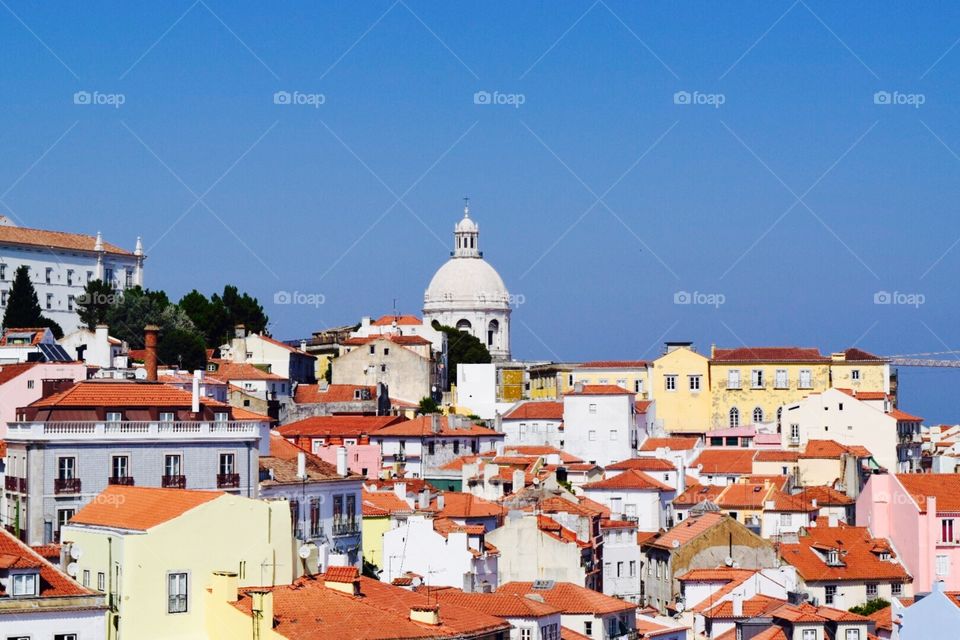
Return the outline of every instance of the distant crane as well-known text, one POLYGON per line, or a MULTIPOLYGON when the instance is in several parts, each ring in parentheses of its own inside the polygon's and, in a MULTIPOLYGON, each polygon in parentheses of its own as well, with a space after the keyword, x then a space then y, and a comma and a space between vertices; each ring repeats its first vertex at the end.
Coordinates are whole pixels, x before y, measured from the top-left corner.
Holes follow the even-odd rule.
POLYGON ((941 368, 945 367, 960 368, 960 352, 956 351, 941 351, 939 352, 932 352, 887 356, 883 357, 888 360, 891 365, 910 367, 926 367, 941 368), (944 357, 937 358, 932 356, 949 356, 953 359, 942 358, 944 357))

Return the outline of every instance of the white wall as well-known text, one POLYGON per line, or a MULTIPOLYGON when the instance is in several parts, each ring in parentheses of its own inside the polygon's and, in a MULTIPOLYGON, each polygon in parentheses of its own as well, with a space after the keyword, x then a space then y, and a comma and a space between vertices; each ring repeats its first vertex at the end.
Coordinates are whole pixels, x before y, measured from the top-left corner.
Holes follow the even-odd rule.
POLYGON ((107 627, 104 609, 96 611, 42 611, 26 613, 5 613, 2 617, 2 625, 0 625, 0 634, 4 638, 12 638, 25 637, 38 640, 54 639, 55 634, 76 634, 78 640, 105 640, 107 627))
POLYGON ((564 450, 586 461, 603 466, 634 456, 636 448, 632 445, 637 442, 636 422, 634 416, 634 394, 612 395, 589 395, 569 394, 564 397, 564 450))

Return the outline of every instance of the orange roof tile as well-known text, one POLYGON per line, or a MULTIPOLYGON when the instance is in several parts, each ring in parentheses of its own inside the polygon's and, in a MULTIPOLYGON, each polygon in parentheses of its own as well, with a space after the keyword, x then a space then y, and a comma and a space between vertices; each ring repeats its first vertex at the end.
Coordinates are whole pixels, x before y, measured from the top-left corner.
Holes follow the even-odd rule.
POLYGON ((503 415, 503 420, 563 420, 563 402, 551 401, 528 401, 515 406, 503 415))
POLYGON ((637 469, 628 469, 612 477, 582 485, 583 490, 625 490, 648 491, 673 491, 673 488, 668 486, 637 469))
POLYGON ((715 449, 706 449, 700 452, 699 456, 692 462, 691 467, 701 466, 700 473, 708 475, 741 474, 748 474, 752 472, 754 455, 758 452, 752 449, 740 449, 719 448, 715 449))
POLYGON ((765 615, 782 606, 787 601, 759 594, 751 598, 744 600, 742 615, 738 616, 733 616, 733 604, 731 600, 725 600, 703 611, 702 615, 709 619, 736 619, 757 617, 765 615))
POLYGON ((5 364, 0 367, 0 385, 4 384, 26 372, 39 364, 35 362, 29 363, 19 363, 5 364))
POLYGON ((315 416, 282 425, 276 430, 285 437, 309 436, 318 437, 324 436, 357 437, 364 435, 369 435, 388 425, 406 421, 403 417, 393 416, 378 416, 339 415, 335 416, 315 416))
POLYGON ((649 408, 653 404, 653 400, 636 400, 634 404, 636 413, 641 415, 646 414, 649 408))
POLYGON ((817 362, 830 363, 830 358, 820 354, 819 349, 815 348, 785 347, 743 347, 730 349, 716 348, 711 358, 711 362, 817 362))
POLYGON ((352 337, 345 340, 340 344, 351 346, 358 346, 363 345, 380 340, 385 340, 403 346, 420 346, 433 344, 429 340, 421 336, 411 335, 375 334, 364 337, 352 337))
POLYGON ((554 606, 516 593, 466 593, 458 589, 444 589, 435 592, 438 601, 451 603, 490 615, 505 618, 538 618, 559 613, 561 610, 554 606))
POLYGON ((794 567, 805 582, 882 580, 910 582, 911 578, 904 567, 898 563, 880 559, 879 551, 889 551, 889 544, 886 540, 872 537, 867 528, 843 525, 836 527, 817 526, 806 529, 806 534, 799 537, 797 543, 781 544, 781 558, 794 567), (830 566, 820 553, 831 549, 838 549, 841 566, 830 566))
POLYGON ((892 408, 888 413, 888 415, 892 416, 899 422, 922 422, 924 418, 917 416, 911 415, 896 408, 892 408))
POLYGON ((533 583, 529 582, 510 582, 502 585, 497 589, 497 593, 525 595, 534 594, 541 596, 546 603, 561 610, 566 615, 598 615, 623 612, 635 611, 636 604, 608 596, 569 582, 557 582, 549 589, 534 588, 533 583))
POLYGON ((696 516, 690 516, 677 525, 647 543, 647 545, 666 549, 672 549, 675 542, 681 546, 701 535, 718 524, 727 516, 713 511, 696 516))
MULTIPOLYGON (((92 235, 35 229, 8 225, 0 225, 0 244, 7 244, 24 245, 75 251, 95 252, 96 237, 92 235)), ((108 253, 133 257, 133 253, 103 240, 103 250, 108 253)))
POLYGON ((237 363, 224 360, 212 360, 208 362, 216 365, 216 369, 213 373, 215 376, 224 380, 282 381, 287 380, 287 377, 268 372, 259 367, 247 362, 237 363))
POLYGON ((753 462, 794 462, 798 461, 799 455, 799 451, 771 450, 762 449, 757 451, 753 462))
MULTIPOLYGON (((161 382, 139 381, 87 380, 78 382, 68 389, 33 402, 30 407, 84 408, 105 406, 118 407, 180 407, 189 408, 192 404, 192 393, 161 382)), ((201 406, 222 407, 230 406, 211 398, 200 398, 201 406)))
POLYGON ((926 513, 926 497, 936 497, 938 513, 955 513, 960 512, 960 474, 897 474, 896 478, 913 499, 921 513, 926 513))
POLYGON ((145 531, 181 516, 188 511, 225 495, 222 491, 208 491, 169 489, 111 485, 99 494, 98 498, 86 504, 71 518, 70 524, 99 526, 140 531, 145 531))
POLYGON ((845 494, 829 486, 818 486, 806 486, 801 489, 801 495, 808 500, 816 500, 819 506, 846 506, 854 504, 856 501, 845 494))
POLYGON ((620 470, 635 469, 643 471, 656 471, 663 472, 676 471, 676 469, 670 461, 652 457, 638 457, 636 458, 629 458, 606 466, 605 470, 620 470))
POLYGON ((411 315, 384 315, 371 323, 371 326, 391 326, 395 323, 398 325, 403 326, 422 325, 423 323, 419 317, 411 315))
POLYGON ((580 390, 567 391, 564 395, 634 395, 633 393, 617 385, 584 384, 580 390))
POLYGON ((639 451, 652 452, 664 447, 672 451, 682 451, 694 449, 700 441, 697 437, 663 437, 659 438, 651 437, 645 440, 640 446, 639 451))
POLYGON ((370 517, 377 517, 386 516, 398 512, 408 512, 412 510, 408 503, 398 497, 391 491, 380 491, 374 492, 362 489, 362 510, 363 516, 370 517))
POLYGON ((347 479, 357 480, 361 478, 355 474, 349 473, 346 477, 338 475, 335 465, 325 461, 313 454, 289 442, 277 433, 270 433, 270 456, 259 456, 259 470, 269 473, 268 478, 260 481, 264 484, 277 484, 300 483, 305 481, 297 475, 299 454, 304 454, 307 477, 308 482, 339 481, 347 479))
POLYGON ((844 445, 832 440, 809 440, 805 449, 798 457, 802 459, 811 458, 838 459, 845 454, 851 454, 856 455, 861 448, 848 446, 844 445))
POLYGON ((685 491, 673 500, 674 506, 691 506, 708 501, 714 502, 725 487, 714 485, 702 485, 698 483, 688 484, 685 491))
POLYGON ((373 401, 377 399, 375 386, 344 384, 330 384, 325 390, 321 389, 319 384, 301 384, 296 387, 293 401, 297 404, 312 404, 342 402, 355 402, 362 401, 363 392, 369 395, 368 401, 373 401), (358 390, 362 393, 361 398, 357 398, 358 390))
POLYGON ((458 492, 442 492, 444 504, 443 509, 439 509, 437 496, 430 502, 430 509, 437 512, 438 516, 455 519, 474 518, 482 518, 502 515, 505 509, 500 505, 468 493, 458 492))
POLYGON ((452 426, 450 416, 438 416, 439 431, 435 432, 431 429, 433 416, 427 415, 385 426, 376 431, 374 435, 378 437, 390 436, 395 437, 474 437, 478 436, 503 437, 503 434, 484 426, 479 425, 464 419, 464 426, 452 426))
POLYGON ((84 588, 61 571, 44 557, 16 538, 4 529, 0 528, 0 565, 5 569, 15 568, 30 569, 39 569, 40 576, 39 593, 40 597, 58 597, 92 595, 92 591, 84 588))

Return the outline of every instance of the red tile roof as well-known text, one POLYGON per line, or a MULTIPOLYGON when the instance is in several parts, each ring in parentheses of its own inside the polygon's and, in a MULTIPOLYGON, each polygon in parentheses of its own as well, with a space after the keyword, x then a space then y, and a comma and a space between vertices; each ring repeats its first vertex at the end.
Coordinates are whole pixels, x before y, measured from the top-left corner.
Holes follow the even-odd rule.
POLYGON ((960 513, 960 474, 954 474, 896 474, 897 479, 918 506, 921 513, 926 513, 926 497, 936 497, 938 513, 960 513))
POLYGON ((402 417, 394 416, 374 416, 339 415, 335 416, 315 416, 282 425, 276 430, 285 437, 309 436, 318 437, 324 436, 357 437, 364 435, 369 435, 389 425, 406 421, 402 417))
POLYGON ((565 615, 601 615, 605 614, 635 611, 637 605, 567 582, 557 582, 549 589, 535 589, 532 582, 510 582, 502 585, 497 589, 497 593, 522 595, 533 594, 541 596, 546 603, 561 610, 565 615))
MULTIPOLYGON (((304 454, 307 477, 308 482, 340 481, 346 478, 337 473, 336 466, 289 442, 277 433, 271 433, 270 448, 270 456, 259 456, 259 469, 269 474, 267 479, 262 480, 262 484, 277 484, 300 483, 304 480, 297 475, 299 454, 304 454)), ((354 480, 360 479, 356 474, 348 473, 347 478, 354 480)))
POLYGON ((888 540, 871 537, 868 528, 842 525, 837 527, 808 527, 807 534, 799 537, 797 543, 781 544, 781 558, 794 567, 805 582, 884 580, 902 582, 911 582, 910 576, 904 567, 898 563, 880 559, 880 551, 891 552, 888 540), (841 566, 830 566, 821 555, 831 549, 838 549, 841 566))
POLYGON ((505 618, 538 618, 560 613, 560 609, 554 606, 520 594, 499 592, 489 593, 466 593, 458 589, 445 589, 434 592, 438 601, 454 604, 490 615, 505 618))
POLYGON ((924 418, 917 416, 911 415, 896 408, 892 408, 887 414, 893 417, 898 421, 901 422, 922 422, 924 418))
MULTIPOLYGON (((288 586, 272 587, 275 624, 273 632, 290 640, 424 640, 431 639, 450 640, 508 631, 512 627, 502 619, 450 602, 436 601, 436 591, 426 592, 413 591, 361 576, 359 580, 360 594, 356 596, 327 587, 325 576, 304 576, 288 586), (438 607, 439 626, 416 622, 410 619, 411 608, 438 607)), ((234 606, 246 614, 251 615, 253 589, 244 589, 234 606)))
POLYGON ((720 523, 727 516, 713 511, 696 516, 689 516, 677 525, 646 544, 650 546, 667 549, 673 549, 674 542, 681 546, 701 535, 720 523))
POLYGON ((430 509, 437 512, 438 516, 455 519, 474 518, 480 518, 503 515, 505 509, 500 505, 468 493, 458 492, 442 492, 444 506, 442 510, 438 508, 438 500, 435 496, 430 504, 430 509))
POLYGON ((636 413, 641 415, 646 414, 653 402, 652 400, 636 400, 634 404, 636 413))
POLYGON ((718 497, 725 487, 714 485, 702 485, 698 483, 688 484, 685 491, 673 500, 674 506, 693 506, 700 503, 708 501, 715 502, 718 497))
POLYGON ((356 567, 348 566, 333 566, 328 568, 324 576, 325 581, 341 583, 351 583, 359 581, 360 574, 356 567))
POLYGON ((503 415, 503 420, 563 420, 563 402, 555 401, 529 401, 515 406, 503 415))
POLYGON ((722 619, 726 620, 759 617, 769 613, 785 604, 783 600, 759 594, 743 601, 743 610, 740 616, 733 616, 733 601, 725 600, 701 612, 704 617, 710 619, 722 619))
MULTIPOLYGON (((96 237, 91 235, 56 231, 52 231, 5 225, 0 225, 0 244, 12 244, 78 251, 94 252, 96 243, 96 237)), ((105 241, 102 241, 103 250, 108 253, 128 256, 132 257, 133 253, 105 241)))
POLYGON ((81 508, 70 520, 70 524, 99 526, 140 531, 145 531, 181 516, 188 511, 225 495, 222 491, 205 491, 110 485, 93 500, 81 508))
POLYGON ((750 449, 716 448, 718 449, 704 449, 691 464, 692 467, 701 467, 700 471, 701 475, 748 474, 753 471, 753 459, 758 450, 750 449))
POLYGON ((669 461, 657 458, 649 457, 639 457, 626 459, 606 466, 605 470, 620 470, 635 469, 643 471, 658 471, 663 472, 676 471, 676 468, 669 461))
POLYGON ((288 379, 284 376, 265 371, 261 368, 247 362, 237 363, 224 360, 213 360, 209 362, 216 365, 216 371, 212 373, 217 377, 224 380, 271 381, 283 381, 288 379))
POLYGON ((643 360, 602 360, 600 361, 592 361, 581 364, 578 368, 583 369, 628 369, 647 368, 650 362, 643 360))
POLYGON ((649 437, 640 446, 639 451, 652 452, 664 447, 672 451, 682 451, 695 449, 699 442, 699 438, 693 437, 649 437))
POLYGON ((585 490, 622 490, 645 491, 673 491, 673 488, 668 486, 637 469, 628 469, 612 477, 598 481, 584 484, 581 488, 585 490))
POLYGON ((832 440, 809 440, 804 451, 798 457, 802 459, 812 458, 833 459, 838 459, 845 454, 850 454, 859 457, 871 457, 871 454, 864 447, 857 445, 850 446, 844 445, 832 440))
POLYGON ((744 347, 730 349, 716 348, 713 353, 711 362, 822 362, 829 363, 831 359, 820 354, 819 349, 815 348, 787 347, 744 347))
POLYGON ((584 384, 580 390, 572 390, 563 395, 634 395, 634 393, 616 385, 584 384))
POLYGON ((92 591, 84 588, 58 569, 49 561, 4 529, 0 528, 0 567, 7 569, 13 568, 32 569, 39 569, 40 576, 39 593, 40 597, 58 597, 92 595, 92 591))
POLYGON ((35 367, 38 363, 32 362, 34 363, 21 363, 5 364, 0 367, 0 386, 17 377, 35 367))
POLYGON ((439 416, 439 432, 432 431, 433 415, 427 415, 383 427, 375 432, 374 436, 381 437, 387 436, 394 437, 475 437, 479 436, 498 437, 503 438, 503 434, 487 427, 476 424, 471 421, 463 419, 464 426, 453 426, 449 416, 439 416))
POLYGON ((799 457, 799 451, 773 450, 760 449, 762 450, 758 450, 754 458, 754 462, 797 462, 799 457))
MULTIPOLYGON (((158 407, 171 408, 178 407, 189 408, 192 404, 192 393, 161 382, 97 380, 87 380, 78 382, 67 390, 36 401, 28 406, 35 407, 85 408, 106 406, 115 407, 158 407)), ((229 407, 229 405, 210 398, 200 398, 201 406, 218 407, 229 407)))
POLYGON ((885 361, 885 359, 868 352, 855 348, 849 348, 844 351, 845 359, 848 361, 868 361, 872 360, 881 361, 885 361))
POLYGON ((411 315, 384 315, 371 323, 371 326, 391 326, 395 323, 400 326, 423 325, 422 320, 418 317, 411 315))
POLYGON ((398 497, 391 491, 381 491, 373 492, 363 489, 362 494, 362 512, 364 517, 383 517, 398 512, 408 512, 412 510, 408 503, 398 497))
POLYGON ((561 627, 560 632, 560 640, 591 640, 590 637, 570 629, 566 627, 561 627))
POLYGON ((402 346, 414 346, 431 345, 431 341, 421 336, 411 335, 396 335, 388 334, 376 335, 377 334, 364 337, 354 337, 344 340, 341 344, 348 346, 357 346, 364 345, 379 340, 386 340, 402 346))
POLYGON ((369 400, 376 400, 376 387, 367 385, 333 384, 328 385, 327 389, 322 390, 319 384, 301 384, 296 387, 293 401, 298 404, 311 404, 341 402, 357 402, 356 394, 357 390, 369 392, 369 400))
POLYGON ((806 500, 817 500, 818 506, 846 506, 854 504, 856 501, 845 494, 829 486, 818 486, 806 486, 801 489, 801 493, 806 500))

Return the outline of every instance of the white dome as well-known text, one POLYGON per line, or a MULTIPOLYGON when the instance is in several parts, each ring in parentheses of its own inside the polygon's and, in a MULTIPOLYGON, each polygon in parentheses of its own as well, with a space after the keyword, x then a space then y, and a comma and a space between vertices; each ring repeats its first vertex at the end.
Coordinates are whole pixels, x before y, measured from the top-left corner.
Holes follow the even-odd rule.
POLYGON ((437 271, 427 288, 424 299, 424 311, 448 309, 452 306, 458 308, 486 308, 509 309, 509 294, 502 279, 494 268, 482 258, 452 258, 437 271))
POLYGON ((455 228, 455 232, 459 232, 478 233, 478 226, 466 213, 464 217, 457 224, 455 228))

